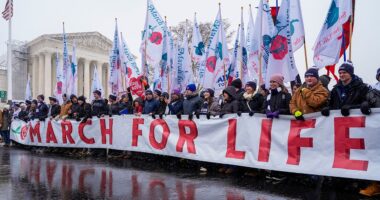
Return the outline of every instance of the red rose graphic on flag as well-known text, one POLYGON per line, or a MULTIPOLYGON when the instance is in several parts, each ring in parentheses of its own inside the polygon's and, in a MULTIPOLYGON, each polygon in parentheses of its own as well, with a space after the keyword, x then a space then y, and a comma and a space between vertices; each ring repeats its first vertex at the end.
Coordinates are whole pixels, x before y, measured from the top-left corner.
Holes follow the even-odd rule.
POLYGON ((270 48, 270 51, 275 59, 277 60, 281 60, 287 55, 288 51, 288 47, 287 38, 283 36, 279 35, 278 35, 273 39, 272 44, 270 48))
POLYGON ((129 67, 127 67, 127 70, 128 78, 130 78, 132 74, 132 69, 129 67))
POLYGON ((25 139, 27 135, 28 129, 26 125, 24 125, 21 130, 21 135, 20 135, 22 140, 24 140, 25 139))
POLYGON ((149 39, 151 43, 153 43, 157 45, 160 45, 162 41, 163 38, 161 33, 159 32, 153 32, 150 37, 149 39))
POLYGON ((215 69, 216 65, 217 58, 215 57, 217 56, 212 56, 208 58, 207 57, 206 67, 209 72, 213 73, 215 69))

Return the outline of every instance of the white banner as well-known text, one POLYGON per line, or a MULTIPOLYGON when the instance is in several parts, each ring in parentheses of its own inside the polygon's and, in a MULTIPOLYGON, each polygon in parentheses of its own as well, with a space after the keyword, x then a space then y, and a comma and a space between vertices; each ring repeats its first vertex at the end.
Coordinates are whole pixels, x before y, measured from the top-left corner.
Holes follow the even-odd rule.
POLYGON ((252 117, 244 114, 240 117, 233 115, 227 115, 222 119, 216 118, 208 120, 202 115, 200 119, 188 120, 184 115, 180 121, 174 116, 167 116, 162 119, 153 119, 147 116, 137 117, 132 115, 116 116, 112 118, 94 118, 84 123, 73 121, 48 121, 44 122, 32 121, 27 124, 21 121, 13 121, 11 128, 11 139, 24 145, 87 148, 105 148, 174 156, 188 159, 265 169, 298 173, 376 180, 380 180, 380 158, 378 153, 380 148, 380 109, 376 109, 370 116, 362 116, 359 110, 352 110, 350 117, 342 117, 339 111, 332 111, 330 117, 323 117, 318 113, 307 115, 305 121, 297 121, 291 116, 282 116, 278 119, 271 120, 260 114, 256 114, 252 117))

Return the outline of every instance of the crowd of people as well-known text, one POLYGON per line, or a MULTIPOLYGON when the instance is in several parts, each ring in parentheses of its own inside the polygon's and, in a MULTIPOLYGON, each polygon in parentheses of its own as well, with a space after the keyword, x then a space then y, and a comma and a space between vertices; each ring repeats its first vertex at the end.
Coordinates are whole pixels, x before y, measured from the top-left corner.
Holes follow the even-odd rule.
MULTIPOLYGON (((19 104, 14 104, 11 109, 7 105, 0 111, 0 126, 1 134, 6 146, 10 145, 9 134, 9 129, 12 118, 27 121, 36 119, 42 121, 49 119, 53 120, 68 119, 85 122, 88 118, 97 117, 134 114, 139 116, 143 114, 161 118, 165 115, 176 115, 179 119, 183 115, 188 115, 189 120, 204 114, 209 120, 211 116, 223 118, 225 114, 235 113, 239 116, 243 113, 248 113, 251 117, 256 113, 263 113, 269 118, 277 118, 281 115, 293 115, 298 120, 304 120, 304 114, 319 112, 324 116, 329 116, 331 110, 340 110, 343 116, 350 116, 350 109, 360 109, 363 114, 367 115, 371 114, 371 108, 380 107, 380 67, 376 73, 377 83, 371 86, 364 83, 362 79, 354 73, 354 65, 350 62, 345 62, 339 68, 339 80, 330 92, 328 86, 331 79, 325 75, 319 76, 317 68, 311 68, 306 71, 304 84, 294 84, 291 92, 284 86, 284 77, 278 73, 272 76, 268 88, 264 85, 258 86, 256 82, 250 81, 243 86, 241 79, 234 79, 230 85, 225 88, 220 96, 216 96, 213 89, 207 88, 197 92, 196 84, 188 84, 183 95, 178 89, 170 93, 146 89, 144 97, 133 98, 129 90, 119 98, 114 95, 109 95, 107 99, 103 98, 100 90, 93 91, 94 100, 88 104, 86 97, 73 95, 69 96, 63 95, 63 104, 60 106, 56 97, 48 97, 50 103, 46 104, 44 95, 38 95, 36 99, 19 104)), ((364 194, 376 192, 380 193, 380 186, 374 182, 370 187, 360 192, 364 194)), ((228 167, 220 172, 232 172, 234 167, 228 167)))

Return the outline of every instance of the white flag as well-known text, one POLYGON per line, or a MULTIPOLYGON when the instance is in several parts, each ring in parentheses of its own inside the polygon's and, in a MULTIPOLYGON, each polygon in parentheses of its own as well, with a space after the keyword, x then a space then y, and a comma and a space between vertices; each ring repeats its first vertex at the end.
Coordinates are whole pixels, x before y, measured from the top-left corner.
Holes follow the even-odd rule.
MULTIPOLYGON (((92 80, 91 91, 99 90, 101 93, 103 97, 104 94, 102 84, 97 71, 97 67, 95 64, 94 69, 92 80)), ((95 99, 94 98, 92 94, 90 98, 91 101, 95 99)))
POLYGON ((321 31, 313 47, 314 51, 314 62, 317 67, 321 68, 338 63, 340 57, 340 53, 342 46, 343 24, 347 22, 352 14, 352 0, 332 0, 331 6, 330 6, 327 17, 324 23, 321 31))
POLYGON ((121 51, 120 57, 122 66, 122 70, 125 74, 125 78, 126 86, 129 87, 129 84, 130 78, 134 77, 136 78, 140 75, 140 71, 136 63, 135 59, 133 55, 130 51, 125 40, 124 39, 122 33, 121 35, 121 51))
POLYGON ((237 66, 241 67, 237 69, 238 74, 237 72, 236 76, 242 79, 243 84, 247 83, 249 81, 254 81, 248 75, 248 70, 247 66, 248 62, 248 58, 246 44, 244 20, 243 14, 243 10, 242 8, 241 15, 240 34, 239 48, 238 51, 238 57, 237 57, 239 65, 237 66))
POLYGON ((260 68, 260 64, 259 60, 262 60, 261 65, 262 63, 261 70, 261 77, 259 77, 259 82, 262 83, 266 73, 267 65, 269 57, 269 48, 271 43, 271 39, 275 33, 275 28, 274 26, 270 8, 268 4, 267 0, 260 0, 254 31, 250 40, 249 59, 249 64, 248 68, 255 73, 259 74, 260 68))
POLYGON ((72 94, 77 95, 77 84, 78 80, 77 73, 77 67, 76 50, 76 45, 74 41, 73 46, 73 50, 71 62, 71 65, 68 71, 67 77, 68 81, 67 82, 67 90, 66 92, 68 96, 72 94))
POLYGON ((192 68, 192 64, 189 52, 187 37, 187 27, 183 36, 182 43, 178 49, 177 60, 177 66, 178 64, 177 71, 177 79, 181 92, 185 92, 186 86, 190 83, 194 83, 194 78, 192 68))
POLYGON ((209 39, 208 46, 206 54, 206 68, 205 73, 204 82, 203 86, 206 88, 210 88, 214 89, 216 95, 219 95, 225 87, 226 77, 226 68, 230 65, 230 60, 227 45, 221 14, 221 8, 219 7, 218 13, 213 25, 212 28, 209 39))
POLYGON ((70 62, 68 52, 67 44, 67 40, 65 31, 65 27, 63 23, 63 60, 62 77, 62 84, 61 89, 63 94, 66 93, 67 93, 68 79, 67 75, 70 68, 70 62))
POLYGON ((251 6, 250 5, 249 16, 249 21, 247 29, 246 43, 246 47, 248 55, 247 66, 247 71, 245 75, 245 77, 246 75, 248 80, 257 82, 259 78, 258 77, 259 69, 258 65, 254 62, 255 60, 253 59, 254 55, 255 54, 251 54, 253 42, 254 31, 255 26, 254 22, 253 17, 251 6))
POLYGON ((111 88, 111 93, 115 95, 119 95, 117 94, 122 91, 121 72, 120 50, 120 44, 119 40, 118 31, 117 20, 115 20, 115 30, 114 35, 113 44, 110 57, 110 61, 109 78, 109 84, 111 88))
POLYGON ((191 54, 193 63, 196 65, 197 76, 196 76, 198 84, 199 83, 203 83, 203 81, 205 70, 205 45, 203 41, 198 23, 196 18, 196 14, 195 12, 194 17, 193 31, 192 38, 192 47, 191 54))
POLYGON ((238 65, 238 58, 239 46, 240 32, 241 28, 240 27, 241 25, 239 24, 237 31, 236 37, 234 45, 234 49, 233 49, 231 62, 227 71, 227 75, 228 83, 230 84, 232 80, 239 78, 239 70, 237 69, 238 65))
POLYGON ((173 66, 173 55, 174 41, 171 32, 168 30, 164 32, 163 48, 163 52, 160 64, 160 73, 159 80, 160 88, 162 92, 166 92, 170 91, 169 85, 170 80, 170 76, 171 70, 173 66))
POLYGON ((27 81, 25 92, 25 100, 32 100, 32 95, 30 83, 30 77, 28 74, 27 81))
POLYGON ((58 52, 56 52, 56 86, 55 84, 54 94, 57 99, 61 105, 63 103, 63 99, 62 97, 64 93, 63 89, 64 87, 64 80, 65 82, 64 76, 65 78, 63 71, 63 66, 61 67, 59 63, 59 59, 58 52))
POLYGON ((304 42, 304 33, 302 21, 302 16, 300 12, 300 6, 298 0, 283 0, 278 14, 277 19, 276 25, 277 33, 271 40, 270 55, 269 59, 267 72, 266 77, 266 83, 269 87, 269 81, 270 77, 274 74, 279 74, 283 75, 285 82, 295 81, 298 74, 298 71, 295 62, 293 53, 296 51, 292 48, 300 48, 304 42))

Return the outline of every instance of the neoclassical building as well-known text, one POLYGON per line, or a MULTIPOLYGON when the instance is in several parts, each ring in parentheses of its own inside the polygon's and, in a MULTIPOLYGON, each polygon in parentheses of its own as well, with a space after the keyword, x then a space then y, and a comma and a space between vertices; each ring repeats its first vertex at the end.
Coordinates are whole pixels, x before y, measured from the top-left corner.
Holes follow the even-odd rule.
MULTIPOLYGON (((82 32, 80 33, 67 33, 68 51, 71 59, 74 40, 76 45, 76 55, 78 66, 78 95, 84 95, 88 97, 92 95, 90 90, 94 68, 97 66, 98 72, 102 82, 107 97, 110 90, 107 83, 108 79, 109 57, 112 46, 112 41, 98 32, 82 32)), ((56 52, 58 52, 60 65, 62 65, 63 39, 62 34, 45 34, 27 43, 27 74, 29 74, 31 78, 32 95, 34 99, 39 94, 43 94, 47 97, 52 95, 56 84, 56 52)), ((13 90, 20 90, 25 91, 26 81, 23 88, 13 88, 13 90)), ((26 80, 26 76, 22 79, 26 80)))

